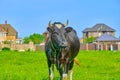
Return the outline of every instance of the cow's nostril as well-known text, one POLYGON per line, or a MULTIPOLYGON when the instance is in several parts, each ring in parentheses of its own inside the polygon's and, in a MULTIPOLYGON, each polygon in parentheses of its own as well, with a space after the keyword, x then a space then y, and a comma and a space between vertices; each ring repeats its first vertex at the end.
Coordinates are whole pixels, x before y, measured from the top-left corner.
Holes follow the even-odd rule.
POLYGON ((62 42, 62 45, 64 45, 64 42, 62 42))

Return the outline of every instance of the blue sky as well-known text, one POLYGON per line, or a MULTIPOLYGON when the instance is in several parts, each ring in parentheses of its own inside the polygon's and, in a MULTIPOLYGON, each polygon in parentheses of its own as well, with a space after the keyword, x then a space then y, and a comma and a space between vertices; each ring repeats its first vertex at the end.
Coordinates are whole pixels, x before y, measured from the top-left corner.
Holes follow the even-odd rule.
POLYGON ((116 30, 116 35, 117 37, 120 36, 120 0, 0 0, 0 24, 3 24, 6 19, 10 25, 11 24, 18 32, 18 36, 22 38, 23 38, 30 35, 30 34, 37 33, 43 34, 42 33, 45 31, 49 21, 51 20, 51 22, 60 22, 65 23, 68 18, 69 22, 69 26, 73 27, 77 32, 79 37, 82 37, 82 32, 85 28, 94 26, 97 23, 104 23, 109 26, 116 30))

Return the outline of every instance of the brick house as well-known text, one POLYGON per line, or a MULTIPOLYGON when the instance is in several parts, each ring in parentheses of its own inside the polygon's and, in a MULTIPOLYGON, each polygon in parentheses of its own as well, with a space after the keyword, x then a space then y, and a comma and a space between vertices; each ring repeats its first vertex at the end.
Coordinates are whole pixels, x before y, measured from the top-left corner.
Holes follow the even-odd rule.
POLYGON ((7 23, 7 22, 6 20, 4 24, 0 24, 0 43, 3 43, 5 41, 9 41, 7 42, 14 43, 15 45, 16 41, 17 37, 18 37, 18 33, 11 25, 7 23))
POLYGON ((83 38, 80 40, 82 44, 84 42, 86 38, 93 37, 97 38, 101 36, 101 35, 107 33, 105 34, 109 34, 113 36, 115 35, 115 30, 110 27, 107 25, 103 23, 99 23, 90 28, 86 28, 82 31, 83 35, 83 38))

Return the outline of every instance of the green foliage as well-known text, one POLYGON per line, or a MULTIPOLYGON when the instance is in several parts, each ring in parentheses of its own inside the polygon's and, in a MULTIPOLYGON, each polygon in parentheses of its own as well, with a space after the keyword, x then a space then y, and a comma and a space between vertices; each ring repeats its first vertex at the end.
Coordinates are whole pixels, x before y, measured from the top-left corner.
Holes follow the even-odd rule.
POLYGON ((10 48, 6 47, 2 48, 2 51, 10 51, 10 48))
POLYGON ((30 52, 31 51, 29 47, 26 51, 30 52))
POLYGON ((87 43, 91 43, 94 42, 95 38, 96 37, 89 37, 85 39, 86 44, 87 43))
POLYGON ((14 52, 18 52, 18 50, 14 50, 14 52))
POLYGON ((34 44, 38 44, 44 41, 44 35, 42 34, 35 33, 29 36, 30 37, 26 37, 23 39, 23 43, 29 43, 31 41, 35 42, 34 43, 34 44))
POLYGON ((10 44, 10 41, 5 41, 2 43, 6 44, 10 44))
MULTIPOLYGON (((10 51, 6 52, 2 51, 0 53, 0 80, 49 80, 48 77, 49 76, 47 62, 46 56, 44 52, 18 52, 10 51)), ((120 52, 118 51, 114 52, 108 51, 80 51, 77 57, 80 63, 80 67, 77 66, 79 65, 74 64, 73 71, 73 80, 120 80, 120 52)), ((59 80, 59 73, 56 68, 55 66, 54 68, 54 80, 59 80)))
POLYGON ((25 37, 23 40, 23 43, 27 43, 27 44, 31 41, 29 37, 25 37))

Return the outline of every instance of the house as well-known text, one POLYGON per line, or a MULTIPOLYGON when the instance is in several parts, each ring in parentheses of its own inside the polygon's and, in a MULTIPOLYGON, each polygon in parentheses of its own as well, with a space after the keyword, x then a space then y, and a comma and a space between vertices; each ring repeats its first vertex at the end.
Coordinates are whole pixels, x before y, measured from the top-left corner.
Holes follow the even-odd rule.
POLYGON ((83 39, 82 37, 83 41, 82 39, 81 41, 85 42, 85 39, 91 37, 97 38, 101 36, 103 34, 109 34, 113 36, 115 35, 115 30, 110 27, 107 25, 103 23, 99 23, 90 28, 87 28, 82 31, 83 35, 83 39))
POLYGON ((4 43, 2 42, 6 41, 10 43, 14 43, 15 45, 16 41, 17 37, 18 37, 18 33, 11 25, 7 23, 7 22, 6 20, 4 24, 0 24, 0 43, 4 43))
POLYGON ((94 41, 95 45, 94 43, 95 47, 96 45, 95 50, 120 50, 119 45, 120 39, 115 37, 115 30, 107 25, 102 23, 99 23, 90 28, 87 28, 82 31, 83 33, 83 37, 84 38, 80 39, 81 43, 84 43, 87 38, 94 37, 95 39, 94 41))
POLYGON ((109 34, 104 34, 102 35, 95 40, 96 43, 97 41, 98 46, 98 50, 119 50, 119 45, 118 45, 120 41, 120 39, 115 37, 116 36, 113 36, 109 34))
POLYGON ((43 33, 44 35, 44 42, 46 42, 49 36, 49 32, 47 30, 43 33))

